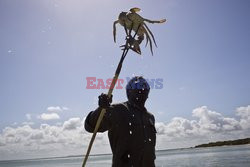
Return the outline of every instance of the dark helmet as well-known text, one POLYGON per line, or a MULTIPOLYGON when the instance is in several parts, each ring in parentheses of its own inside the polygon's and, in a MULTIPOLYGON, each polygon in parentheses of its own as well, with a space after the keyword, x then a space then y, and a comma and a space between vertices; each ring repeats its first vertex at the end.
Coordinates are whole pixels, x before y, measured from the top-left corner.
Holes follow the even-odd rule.
POLYGON ((126 91, 129 102, 132 103, 142 106, 142 105, 144 106, 146 100, 147 100, 150 89, 150 87, 146 80, 141 76, 135 76, 137 77, 133 77, 128 83, 126 87, 126 91))

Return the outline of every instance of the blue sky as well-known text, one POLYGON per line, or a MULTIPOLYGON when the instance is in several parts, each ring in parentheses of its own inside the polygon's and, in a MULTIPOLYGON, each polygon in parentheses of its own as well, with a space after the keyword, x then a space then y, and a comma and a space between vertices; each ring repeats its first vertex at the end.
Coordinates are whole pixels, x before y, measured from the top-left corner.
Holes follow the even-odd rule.
MULTIPOLYGON (((130 51, 124 63, 120 78, 125 79, 134 75, 141 75, 149 79, 163 78, 163 89, 152 89, 147 104, 148 110, 154 114, 160 130, 161 124, 165 129, 173 127, 174 122, 196 121, 199 125, 207 123, 206 117, 222 120, 232 119, 238 123, 242 131, 232 134, 227 134, 226 138, 234 138, 239 134, 246 137, 250 126, 240 124, 249 119, 250 65, 250 19, 250 2, 246 0, 237 1, 233 0, 156 0, 134 1, 112 0, 101 1, 93 0, 40 0, 36 1, 30 0, 1 0, 0 5, 0 76, 1 80, 0 93, 1 116, 0 121, 1 134, 0 143, 1 157, 8 159, 17 146, 9 145, 6 135, 8 126, 14 131, 24 128, 30 128, 34 131, 45 125, 65 128, 67 121, 79 128, 87 113, 97 107, 97 97, 102 92, 107 92, 107 90, 86 90, 86 77, 95 77, 105 79, 112 77, 121 54, 120 45, 124 43, 125 34, 121 26, 117 25, 117 43, 113 43, 112 25, 121 11, 127 11, 132 7, 141 7, 141 16, 151 19, 168 19, 166 24, 148 24, 155 36, 159 48, 154 48, 154 56, 151 56, 149 48, 142 47, 142 57, 130 51), (12 151, 8 153, 4 152, 7 148, 12 151), (174 118, 182 118, 181 121, 174 118)), ((121 90, 114 90, 113 97, 114 102, 126 101, 125 89, 121 90)), ((200 140, 195 143, 175 143, 175 147, 187 146, 201 142, 200 140)), ((169 148, 168 144, 164 144, 163 139, 159 143, 158 148, 169 148)), ((42 151, 37 149, 37 156, 43 156, 42 151)), ((210 120, 211 124, 219 125, 214 120, 210 120)), ((215 139, 223 139, 217 133, 215 139)), ((21 143, 23 151, 26 145, 21 143)), ((163 130, 163 134, 170 134, 163 130)))

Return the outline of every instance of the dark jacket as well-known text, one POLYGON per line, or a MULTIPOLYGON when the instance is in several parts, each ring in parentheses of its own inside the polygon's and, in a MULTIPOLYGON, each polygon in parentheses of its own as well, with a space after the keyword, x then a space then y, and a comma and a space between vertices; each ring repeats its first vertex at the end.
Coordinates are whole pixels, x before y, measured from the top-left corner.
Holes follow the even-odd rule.
MULTIPOLYGON (((102 121, 100 127, 98 131, 103 132, 108 130, 108 135, 113 155, 112 167, 154 167, 155 153, 156 136, 155 121, 154 116, 146 110, 146 108, 141 109, 131 105, 127 102, 123 103, 112 105, 108 108, 102 121)), ((101 110, 101 108, 97 108, 96 110, 89 113, 85 121, 85 129, 89 132, 93 132, 97 120, 101 110)))

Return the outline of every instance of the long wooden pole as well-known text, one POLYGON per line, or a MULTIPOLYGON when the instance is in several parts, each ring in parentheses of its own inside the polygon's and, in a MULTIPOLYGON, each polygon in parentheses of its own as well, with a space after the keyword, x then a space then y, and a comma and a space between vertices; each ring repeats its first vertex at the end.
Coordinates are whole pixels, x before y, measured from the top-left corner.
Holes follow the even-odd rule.
MULTIPOLYGON (((118 65, 110 87, 108 93, 108 97, 110 98, 112 94, 114 88, 117 80, 121 71, 122 65, 125 58, 130 48, 131 47, 131 41, 133 44, 133 40, 134 41, 139 29, 141 25, 138 26, 137 30, 133 36, 132 38, 131 34, 133 26, 133 22, 131 28, 128 33, 128 31, 125 25, 124 27, 125 31, 127 35, 126 39, 126 43, 124 46, 123 52, 120 60, 118 65)), ((102 120, 106 112, 106 109, 103 108, 98 118, 94 131, 91 139, 83 162, 82 167, 85 167, 86 163, 88 158, 94 141, 99 128, 102 120)))
MULTIPOLYGON (((125 49, 124 47, 123 53, 121 57, 120 61, 118 65, 114 76, 110 87, 108 93, 108 97, 110 98, 112 94, 114 88, 117 80, 121 71, 123 61, 127 54, 129 49, 127 45, 129 44, 126 41, 125 49)), ((83 167, 85 167, 86 163, 92 147, 94 141, 99 128, 102 120, 106 112, 106 109, 104 108, 102 109, 97 121, 93 134, 88 147, 87 152, 84 159, 82 166, 83 167)))

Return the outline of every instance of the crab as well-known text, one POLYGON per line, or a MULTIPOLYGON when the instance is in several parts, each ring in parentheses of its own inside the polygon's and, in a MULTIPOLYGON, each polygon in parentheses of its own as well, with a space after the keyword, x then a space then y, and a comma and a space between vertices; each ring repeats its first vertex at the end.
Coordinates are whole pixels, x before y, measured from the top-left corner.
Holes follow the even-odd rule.
POLYGON ((137 37, 138 38, 134 40, 131 42, 130 40, 130 49, 131 49, 136 52, 136 53, 141 54, 140 44, 144 39, 144 34, 146 37, 146 47, 149 41, 150 49, 150 50, 153 56, 152 42, 152 38, 156 48, 157 46, 157 45, 153 34, 148 27, 145 22, 152 23, 162 23, 166 22, 166 19, 158 20, 151 20, 144 18, 138 14, 137 14, 141 9, 135 7, 130 9, 130 12, 121 12, 118 17, 118 20, 114 21, 113 26, 113 32, 114 42, 116 42, 116 24, 118 24, 118 23, 125 28, 126 34, 128 34, 127 30, 132 30, 136 33, 137 37))

